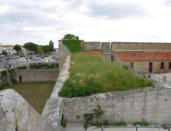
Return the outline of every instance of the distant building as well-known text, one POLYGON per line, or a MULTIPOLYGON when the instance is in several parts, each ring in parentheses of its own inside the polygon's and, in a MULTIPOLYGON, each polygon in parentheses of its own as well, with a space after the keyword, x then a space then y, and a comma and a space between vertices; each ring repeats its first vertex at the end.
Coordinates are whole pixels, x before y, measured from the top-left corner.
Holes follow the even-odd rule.
MULTIPOLYGON (((11 54, 16 54, 17 52, 13 49, 14 45, 0 45, 0 53, 2 53, 4 49, 8 54, 13 55, 11 54)), ((24 49, 23 45, 19 45, 21 46, 21 53, 26 54, 27 53, 25 47, 24 49)))
POLYGON ((136 71, 134 72, 143 73, 155 73, 170 72, 171 70, 171 43, 159 43, 139 42, 111 42, 113 43, 107 42, 84 42, 83 47, 83 51, 89 52, 94 51, 101 52, 103 56, 106 61, 112 61, 117 63, 121 65, 125 65, 129 66, 130 69, 136 71))
POLYGON ((13 50, 13 45, 0 45, 0 52, 1 54, 3 50, 7 52, 9 54, 15 54, 16 52, 17 51, 13 50))

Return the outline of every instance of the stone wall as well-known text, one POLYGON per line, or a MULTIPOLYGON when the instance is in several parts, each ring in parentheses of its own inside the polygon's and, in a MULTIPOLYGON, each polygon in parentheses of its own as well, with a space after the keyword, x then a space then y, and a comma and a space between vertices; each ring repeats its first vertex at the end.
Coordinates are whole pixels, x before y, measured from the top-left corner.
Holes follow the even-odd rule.
POLYGON ((112 42, 112 51, 135 51, 133 50, 138 51, 171 51, 171 43, 159 43, 155 42, 157 43, 143 42, 112 42))
POLYGON ((67 119, 68 122, 79 122, 77 123, 83 122, 83 115, 86 113, 91 113, 93 109, 95 109, 97 105, 100 105, 104 111, 103 120, 107 120, 111 122, 118 122, 123 121, 128 123, 132 123, 136 121, 141 121, 143 120, 148 122, 152 124, 161 124, 159 125, 166 124, 171 124, 171 89, 161 88, 147 88, 143 90, 139 89, 130 91, 115 92, 103 94, 95 95, 89 97, 77 98, 68 99, 68 98, 64 99, 63 108, 63 113, 67 119), (77 115, 79 115, 80 119, 77 118, 77 115))
POLYGON ((14 77, 17 82, 20 82, 20 79, 22 79, 22 82, 26 82, 39 81, 56 81, 56 80, 58 76, 58 69, 34 69, 26 70, 28 69, 22 70, 17 70, 16 68, 14 77))
POLYGON ((5 90, 0 92, 0 131, 56 131, 48 124, 43 122, 43 120, 38 112, 28 103, 27 103, 25 99, 16 92, 12 90, 5 90))
POLYGON ((48 100, 43 111, 42 116, 44 118, 45 122, 49 123, 50 124, 56 129, 62 130, 61 129, 60 122, 62 114, 62 110, 63 106, 62 107, 63 100, 62 98, 58 96, 58 93, 63 86, 64 82, 69 78, 70 59, 70 56, 67 56, 59 74, 57 81, 55 85, 52 93, 50 99, 48 99, 48 100))
POLYGON ((84 42, 83 45, 83 51, 100 51, 101 46, 100 48, 101 45, 100 42, 84 42))
MULTIPOLYGON (((133 70, 138 73, 149 73, 149 62, 152 62, 152 73, 160 73, 171 72, 171 69, 169 69, 169 62, 171 61, 133 61, 134 68, 133 70), (164 62, 164 69, 160 69, 161 63, 162 62, 164 62)), ((129 68, 130 66, 131 60, 130 62, 128 61, 118 61, 116 62, 122 65, 128 65, 129 68)))
POLYGON ((64 63, 65 63, 66 57, 71 55, 71 53, 66 46, 62 44, 62 40, 59 40, 58 44, 59 42, 59 70, 60 72, 62 68, 64 63))

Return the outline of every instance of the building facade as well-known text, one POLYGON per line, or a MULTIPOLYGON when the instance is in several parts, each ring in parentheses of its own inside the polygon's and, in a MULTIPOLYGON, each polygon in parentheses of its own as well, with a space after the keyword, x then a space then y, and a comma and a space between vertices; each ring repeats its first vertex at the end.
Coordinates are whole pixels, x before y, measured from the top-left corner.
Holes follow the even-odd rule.
POLYGON ((133 70, 138 73, 157 73, 170 72, 171 70, 171 43, 160 43, 140 42, 95 42, 84 42, 83 50, 87 52, 93 51, 97 50, 102 53, 105 60, 108 61, 112 61, 117 63, 121 65, 125 65, 129 66, 130 69, 133 70))

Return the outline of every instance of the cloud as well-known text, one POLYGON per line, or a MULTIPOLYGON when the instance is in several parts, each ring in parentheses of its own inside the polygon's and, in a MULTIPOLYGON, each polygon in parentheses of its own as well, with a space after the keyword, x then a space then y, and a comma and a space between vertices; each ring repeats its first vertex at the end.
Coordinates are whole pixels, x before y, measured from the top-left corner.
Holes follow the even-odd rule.
POLYGON ((111 19, 120 19, 122 18, 140 16, 138 17, 145 15, 145 10, 143 8, 138 5, 131 3, 118 3, 114 1, 112 2, 106 3, 108 2, 101 2, 94 0, 95 1, 91 1, 88 5, 88 12, 87 12, 90 16, 95 17, 101 17, 111 19))

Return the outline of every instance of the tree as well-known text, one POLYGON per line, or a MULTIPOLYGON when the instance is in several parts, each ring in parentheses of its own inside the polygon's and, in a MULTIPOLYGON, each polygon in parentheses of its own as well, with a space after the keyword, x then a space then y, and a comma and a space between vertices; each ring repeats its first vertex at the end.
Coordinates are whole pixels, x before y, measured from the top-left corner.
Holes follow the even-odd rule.
POLYGON ((32 52, 34 51, 35 52, 39 51, 38 50, 38 45, 31 42, 26 43, 24 44, 24 48, 32 52))
POLYGON ((50 46, 46 45, 42 47, 43 53, 48 53, 49 51, 49 47, 50 46))
POLYGON ((7 56, 8 55, 7 51, 3 50, 2 53, 2 55, 7 56))
POLYGON ((49 51, 52 52, 54 51, 54 42, 51 40, 49 43, 49 51))
POLYGON ((21 52, 21 47, 19 45, 15 45, 15 46, 13 47, 14 51, 15 49, 18 55, 20 50, 21 52))
POLYGON ((66 34, 63 39, 65 40, 78 39, 76 40, 80 39, 76 36, 72 34, 66 34))

